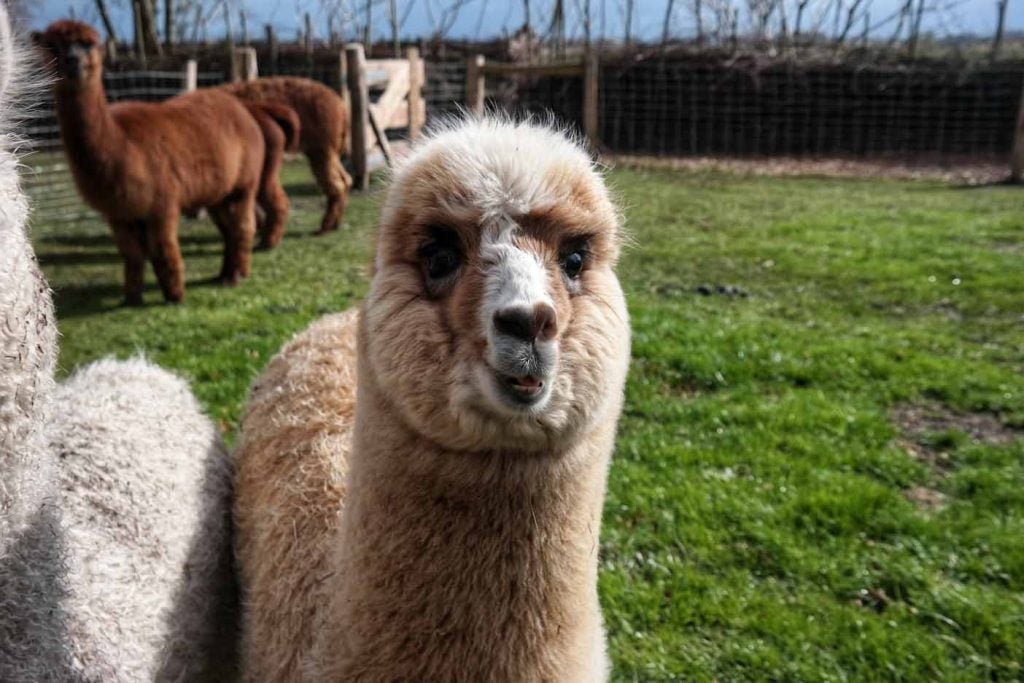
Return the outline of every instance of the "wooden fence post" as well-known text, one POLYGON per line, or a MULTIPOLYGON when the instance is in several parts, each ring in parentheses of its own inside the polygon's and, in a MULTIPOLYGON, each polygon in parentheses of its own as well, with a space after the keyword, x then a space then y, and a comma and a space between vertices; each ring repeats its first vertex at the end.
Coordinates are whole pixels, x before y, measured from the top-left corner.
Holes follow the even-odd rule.
POLYGON ((408 132, 410 140, 415 140, 419 135, 424 125, 425 111, 425 104, 422 91, 425 77, 423 61, 420 57, 419 50, 415 47, 411 47, 406 50, 406 57, 409 64, 408 124, 408 132))
POLYGON ((197 61, 194 59, 190 59, 186 61, 183 77, 183 83, 182 88, 183 92, 191 92, 197 90, 198 80, 198 74, 197 61))
POLYGON ((232 82, 255 80, 258 76, 257 54, 255 49, 251 47, 239 47, 232 50, 231 69, 231 78, 232 82))
POLYGON ((354 186, 365 191, 369 186, 369 176, 367 160, 367 134, 369 123, 368 111, 369 99, 365 68, 364 49, 361 43, 351 43, 346 46, 347 76, 352 122, 351 127, 352 135, 351 158, 355 175, 354 186))
POLYGON ((484 111, 485 91, 485 76, 484 72, 485 60, 484 55, 476 55, 469 58, 466 73, 466 106, 469 111, 478 116, 482 115, 484 111))
POLYGON ((348 89, 348 74, 346 50, 343 48, 339 50, 339 76, 338 87, 339 93, 348 111, 350 125, 346 126, 345 145, 344 149, 349 150, 353 149, 352 140, 352 121, 351 100, 348 89))
POLYGON ((589 50, 585 58, 583 76, 584 80, 583 87, 583 126, 585 135, 592 150, 597 150, 599 145, 599 63, 597 53, 589 50))
POLYGON ((1010 180, 1015 183, 1019 183, 1024 182, 1024 85, 1022 85, 1021 97, 1018 109, 1011 160, 1011 173, 1010 180))

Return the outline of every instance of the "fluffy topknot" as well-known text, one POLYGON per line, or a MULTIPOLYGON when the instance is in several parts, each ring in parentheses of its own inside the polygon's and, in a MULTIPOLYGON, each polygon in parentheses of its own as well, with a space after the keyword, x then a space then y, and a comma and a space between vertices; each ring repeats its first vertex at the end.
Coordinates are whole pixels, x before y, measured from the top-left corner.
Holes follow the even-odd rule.
POLYGON ((85 23, 73 20, 59 20, 54 22, 41 34, 37 37, 37 41, 46 44, 59 44, 66 45, 74 43, 83 43, 91 45, 99 44, 101 40, 99 33, 92 27, 85 23))

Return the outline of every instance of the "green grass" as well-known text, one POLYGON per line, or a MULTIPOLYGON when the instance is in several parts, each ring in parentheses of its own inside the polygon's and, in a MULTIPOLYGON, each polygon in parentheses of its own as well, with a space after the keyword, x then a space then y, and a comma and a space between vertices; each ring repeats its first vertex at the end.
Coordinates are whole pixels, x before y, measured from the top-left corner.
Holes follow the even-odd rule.
MULTIPOLYGON (((620 171, 610 177, 624 203, 634 243, 620 267, 634 324, 633 363, 605 512, 600 584, 616 675, 619 680, 1021 680, 1024 670, 1024 439, 977 444, 953 428, 920 440, 949 456, 941 470, 908 455, 889 413, 900 403, 943 404, 956 411, 992 413, 1010 428, 1024 427, 1024 233, 1020 192, 1009 188, 959 189, 921 182, 749 178, 716 174, 620 171), (902 493, 923 486, 946 495, 942 509, 921 508, 902 493), (697 295, 700 284, 741 286, 750 296, 697 295)), ((301 163, 286 169, 295 212, 281 248, 254 256, 254 277, 232 290, 201 283, 218 270, 221 246, 207 222, 184 223, 182 235, 189 284, 185 306, 163 307, 153 286, 144 309, 120 309, 121 266, 104 224, 35 225, 34 240, 57 297, 62 336, 62 372, 102 355, 142 352, 188 376, 202 401, 231 439, 249 383, 284 340, 320 314, 349 307, 363 294, 379 194, 354 198, 342 233, 314 240, 320 202, 301 163)))

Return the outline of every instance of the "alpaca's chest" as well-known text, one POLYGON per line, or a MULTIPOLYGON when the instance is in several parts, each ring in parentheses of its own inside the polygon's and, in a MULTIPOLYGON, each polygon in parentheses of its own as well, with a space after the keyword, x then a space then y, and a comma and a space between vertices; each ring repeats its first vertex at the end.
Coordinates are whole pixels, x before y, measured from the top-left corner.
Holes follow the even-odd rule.
POLYGON ((140 219, 151 214, 156 195, 147 165, 125 154, 120 158, 100 152, 73 151, 68 149, 69 163, 78 188, 84 199, 95 209, 110 218, 126 220, 140 219))

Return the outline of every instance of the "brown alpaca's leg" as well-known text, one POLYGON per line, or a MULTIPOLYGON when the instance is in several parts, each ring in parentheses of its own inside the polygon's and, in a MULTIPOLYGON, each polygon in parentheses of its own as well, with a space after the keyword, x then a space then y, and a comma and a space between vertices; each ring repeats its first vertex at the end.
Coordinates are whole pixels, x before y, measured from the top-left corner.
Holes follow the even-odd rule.
POLYGON ((111 225, 116 246, 124 262, 124 304, 131 306, 142 305, 145 265, 145 245, 140 239, 142 235, 135 225, 129 222, 118 222, 111 225))
POLYGON ((255 232, 255 189, 248 191, 240 198, 227 201, 208 210, 224 239, 224 250, 223 263, 219 279, 223 285, 236 285, 240 278, 248 277, 251 271, 251 255, 255 232))
POLYGON ((280 141, 273 143, 268 139, 267 149, 257 202, 264 215, 259 223, 260 249, 271 249, 279 243, 283 235, 290 204, 287 196, 280 182, 280 171, 284 155, 284 136, 279 134, 280 141))
POLYGON ((238 251, 234 232, 228 229, 228 225, 226 221, 227 211, 220 206, 208 208, 207 212, 221 234, 224 245, 222 260, 222 266, 216 280, 222 284, 228 284, 232 285, 237 283, 237 279, 232 276, 237 272, 238 266, 236 260, 236 255, 238 251))
POLYGON ((290 203, 286 193, 277 181, 276 172, 270 185, 263 187, 258 199, 259 205, 263 212, 263 220, 260 226, 260 249, 272 249, 280 242, 283 236, 286 220, 290 207, 290 203))
POLYGON ((325 153, 318 151, 307 154, 313 174, 319 187, 326 197, 327 204, 318 235, 337 230, 341 223, 346 206, 349 189, 352 185, 352 179, 342 166, 339 155, 334 149, 325 153))
POLYGON ((184 297, 184 264, 180 251, 178 239, 178 230, 179 210, 172 209, 146 224, 146 234, 150 258, 166 303, 180 303, 184 297))

